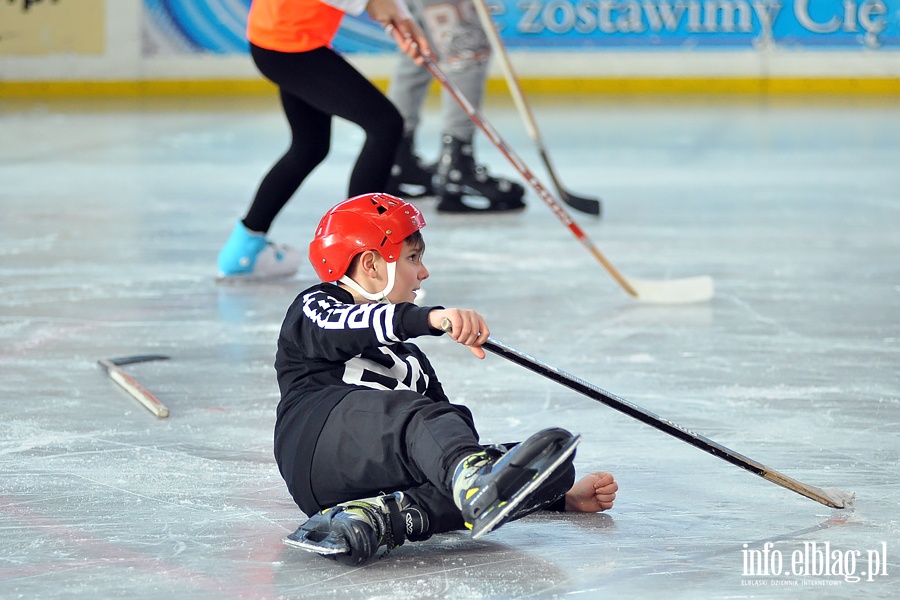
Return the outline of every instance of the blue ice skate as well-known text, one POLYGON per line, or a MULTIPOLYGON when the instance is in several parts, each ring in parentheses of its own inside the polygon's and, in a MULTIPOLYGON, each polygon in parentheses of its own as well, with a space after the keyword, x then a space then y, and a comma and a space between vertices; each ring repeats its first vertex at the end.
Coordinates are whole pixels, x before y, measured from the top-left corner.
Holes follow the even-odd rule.
POLYGON ((218 254, 219 281, 260 280, 289 277, 297 273, 301 260, 300 252, 288 246, 277 245, 266 238, 265 234, 251 232, 238 220, 229 238, 218 254))

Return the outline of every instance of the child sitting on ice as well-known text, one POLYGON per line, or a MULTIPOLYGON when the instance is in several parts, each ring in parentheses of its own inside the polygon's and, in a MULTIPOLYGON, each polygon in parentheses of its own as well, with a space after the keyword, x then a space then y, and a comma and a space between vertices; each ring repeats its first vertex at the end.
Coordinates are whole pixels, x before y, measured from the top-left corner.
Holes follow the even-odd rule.
POLYGON ((309 248, 309 258, 322 282, 302 292, 288 309, 279 337, 275 366, 281 393, 275 429, 275 458, 293 499, 310 518, 285 542, 351 564, 360 564, 374 555, 380 546, 391 548, 409 541, 425 540, 433 534, 469 527, 477 538, 507 522, 540 509, 596 512, 612 508, 618 486, 610 473, 593 473, 574 483, 573 457, 580 437, 560 428, 543 429, 521 443, 501 446, 481 446, 470 409, 450 402, 424 352, 406 340, 423 335, 443 335, 442 323, 449 323, 447 334, 482 359, 489 329, 480 313, 466 309, 417 306, 414 302, 421 283, 429 274, 422 261, 424 219, 416 207, 388 194, 366 194, 340 203, 324 214, 309 248))

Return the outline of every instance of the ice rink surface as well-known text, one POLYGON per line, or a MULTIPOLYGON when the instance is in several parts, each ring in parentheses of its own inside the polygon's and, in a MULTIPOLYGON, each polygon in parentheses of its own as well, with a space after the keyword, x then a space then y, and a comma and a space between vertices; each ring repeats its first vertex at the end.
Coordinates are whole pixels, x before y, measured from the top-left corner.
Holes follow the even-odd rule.
MULTIPOLYGON (((677 306, 645 305, 628 297, 533 192, 521 214, 447 217, 424 199, 428 303, 479 308, 498 339, 806 484, 855 492, 854 508, 834 511, 495 356, 480 362, 446 338, 421 340, 452 399, 471 406, 485 442, 516 440, 552 424, 584 435, 575 463, 580 473, 612 470, 621 486, 615 509, 600 515, 540 514, 506 526, 476 542, 460 531, 399 549, 355 570, 281 544, 304 518, 284 488, 271 452, 277 391, 272 364, 277 334, 287 305, 314 278, 308 265, 293 280, 255 285, 215 284, 215 255, 248 205, 259 179, 288 143, 283 117, 272 99, 0 102, 0 455, 0 597, 9 598, 607 598, 900 598, 900 102, 885 102, 533 98, 545 144, 567 189, 603 199, 602 219, 571 213, 610 261, 629 277, 654 280, 710 274, 717 292, 709 303, 677 306), (170 408, 171 417, 158 420, 111 381, 97 365, 98 359, 150 353, 172 359, 129 366, 126 370, 170 408)), ((304 249, 322 212, 343 197, 361 134, 338 122, 330 156, 277 219, 271 237, 304 249)), ((511 103, 493 98, 484 113, 543 182, 550 181, 511 103)), ((424 158, 434 159, 438 146, 438 108, 434 104, 418 139, 424 158)), ((515 176, 512 166, 480 135, 477 154, 493 171, 515 176)))

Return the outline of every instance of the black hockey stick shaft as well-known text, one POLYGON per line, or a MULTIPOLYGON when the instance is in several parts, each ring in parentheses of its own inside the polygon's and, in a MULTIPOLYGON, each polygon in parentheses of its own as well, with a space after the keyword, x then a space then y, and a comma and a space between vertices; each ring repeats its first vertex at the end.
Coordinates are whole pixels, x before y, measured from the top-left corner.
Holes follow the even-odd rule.
POLYGON ((847 508, 853 499, 853 495, 840 490, 832 489, 827 490, 806 484, 787 476, 705 437, 684 428, 581 379, 554 367, 489 337, 483 347, 487 350, 590 398, 600 402, 625 414, 689 444, 778 485, 832 508, 847 508))
POLYGON ((516 75, 508 54, 491 15, 485 0, 473 0, 473 4, 493 50, 497 56, 504 74, 505 79, 515 104, 529 134, 536 145, 542 160, 561 199, 572 208, 591 215, 601 215, 601 204, 599 199, 576 195, 567 190, 563 185, 552 164, 538 128, 534 115, 526 98, 516 75))
POLYGON ((568 205, 581 212, 592 215, 597 216, 601 214, 602 207, 599 199, 576 195, 563 186, 550 160, 547 152, 540 140, 536 140, 539 153, 549 174, 550 178, 562 200, 568 205))

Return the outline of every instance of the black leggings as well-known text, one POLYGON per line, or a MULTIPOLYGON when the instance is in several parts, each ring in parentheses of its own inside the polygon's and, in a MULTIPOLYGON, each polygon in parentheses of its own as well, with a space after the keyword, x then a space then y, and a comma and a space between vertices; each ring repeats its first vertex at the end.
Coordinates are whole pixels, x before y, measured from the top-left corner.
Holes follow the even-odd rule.
MULTIPOLYGON (((428 534, 464 529, 463 519, 451 495, 453 472, 458 462, 468 455, 481 450, 470 410, 463 406, 434 401, 411 391, 361 390, 350 393, 333 408, 319 435, 313 457, 303 457, 311 462, 309 481, 303 481, 292 475, 285 477, 304 489, 289 490, 307 516, 336 503, 401 491, 428 514, 430 523, 428 534), (306 504, 303 500, 309 493, 316 498, 316 506, 306 504)), ((513 514, 514 519, 544 508, 563 511, 565 494, 574 482, 575 472, 570 459, 565 468, 542 484, 529 506, 523 506, 513 514)), ((310 432, 294 431, 280 437, 284 440, 296 440, 310 432)), ((280 454, 291 453, 290 449, 282 449, 280 454)))
POLYGON ((291 146, 263 178, 243 223, 249 230, 267 232, 279 211, 284 207, 311 171, 324 160, 330 150, 331 118, 337 116, 359 125, 365 131, 366 139, 349 179, 348 197, 366 193, 383 191, 389 177, 395 154, 403 133, 403 120, 396 108, 373 84, 330 48, 322 47, 308 52, 286 53, 264 49, 251 44, 251 55, 260 72, 279 87, 281 102, 292 133, 291 146))

